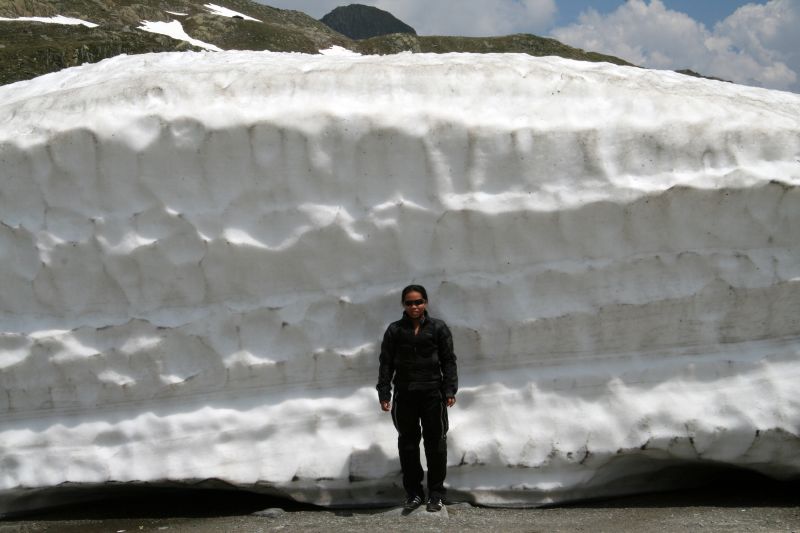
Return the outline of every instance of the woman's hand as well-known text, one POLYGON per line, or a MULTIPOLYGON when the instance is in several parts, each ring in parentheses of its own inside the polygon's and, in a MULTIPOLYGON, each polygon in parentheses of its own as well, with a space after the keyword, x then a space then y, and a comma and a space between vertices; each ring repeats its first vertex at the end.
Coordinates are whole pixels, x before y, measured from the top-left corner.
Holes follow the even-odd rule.
POLYGON ((391 405, 389 401, 381 401, 380 403, 382 411, 386 412, 390 411, 391 407, 391 405))
POLYGON ((449 397, 446 399, 446 403, 447 407, 452 407, 456 402, 456 398, 454 397, 449 397))

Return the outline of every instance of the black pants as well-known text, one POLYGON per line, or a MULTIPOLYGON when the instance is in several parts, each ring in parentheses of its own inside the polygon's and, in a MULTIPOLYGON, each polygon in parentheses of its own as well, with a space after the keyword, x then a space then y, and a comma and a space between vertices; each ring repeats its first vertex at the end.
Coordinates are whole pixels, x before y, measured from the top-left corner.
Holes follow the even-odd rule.
POLYGON ((444 482, 446 474, 447 454, 446 434, 448 429, 447 408, 439 389, 418 391, 396 391, 393 399, 392 414, 393 421, 398 433, 398 445, 400 461, 403 474, 403 484, 407 494, 424 496, 422 482, 424 473, 421 465, 419 445, 421 438, 424 438, 424 446, 428 469, 427 483, 429 496, 437 495, 443 498, 446 492, 444 482))

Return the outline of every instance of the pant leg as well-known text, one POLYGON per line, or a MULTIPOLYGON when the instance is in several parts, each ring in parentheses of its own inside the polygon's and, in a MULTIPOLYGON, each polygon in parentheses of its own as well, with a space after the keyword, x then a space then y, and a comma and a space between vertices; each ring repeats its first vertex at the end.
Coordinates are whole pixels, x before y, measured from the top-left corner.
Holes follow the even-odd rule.
POLYGON ((398 448, 403 478, 403 486, 408 495, 417 494, 424 499, 424 492, 422 484, 424 473, 421 465, 419 445, 422 436, 420 425, 419 405, 417 394, 406 391, 397 391, 394 396, 392 410, 393 420, 398 433, 398 448))
POLYGON ((428 469, 428 478, 427 482, 429 495, 437 495, 443 498, 446 493, 444 483, 446 475, 447 457, 447 447, 446 434, 449 428, 447 409, 440 391, 436 390, 426 392, 421 408, 422 431, 428 469))

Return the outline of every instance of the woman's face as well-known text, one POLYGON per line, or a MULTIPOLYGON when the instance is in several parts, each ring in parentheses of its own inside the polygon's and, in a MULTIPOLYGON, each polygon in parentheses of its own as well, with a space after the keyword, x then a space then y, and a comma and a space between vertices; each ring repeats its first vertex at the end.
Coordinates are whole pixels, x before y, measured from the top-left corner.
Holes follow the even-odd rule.
POLYGON ((407 315, 412 318, 417 319, 423 316, 427 302, 419 292, 415 291, 410 291, 405 295, 403 303, 404 308, 407 315))

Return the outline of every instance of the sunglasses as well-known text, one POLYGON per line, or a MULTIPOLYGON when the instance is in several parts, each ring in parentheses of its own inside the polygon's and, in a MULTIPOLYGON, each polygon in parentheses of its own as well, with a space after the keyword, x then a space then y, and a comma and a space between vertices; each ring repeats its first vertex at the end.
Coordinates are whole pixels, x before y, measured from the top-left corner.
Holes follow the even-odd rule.
POLYGON ((425 299, 418 299, 416 300, 407 300, 403 302, 405 306, 409 307, 414 306, 419 306, 425 303, 425 299))

